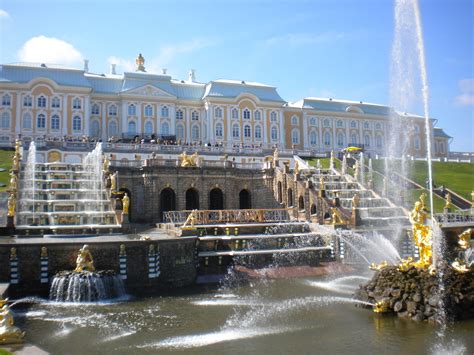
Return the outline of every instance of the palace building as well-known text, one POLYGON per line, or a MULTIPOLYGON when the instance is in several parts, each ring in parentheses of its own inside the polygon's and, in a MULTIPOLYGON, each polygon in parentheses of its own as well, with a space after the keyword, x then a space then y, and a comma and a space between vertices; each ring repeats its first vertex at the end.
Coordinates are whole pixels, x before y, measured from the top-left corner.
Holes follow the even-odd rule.
MULTIPOLYGON (((83 69, 66 68, 58 65, 23 63, 1 65, 0 70, 0 143, 7 146, 20 136, 24 140, 33 139, 37 141, 88 137, 92 139, 111 140, 125 140, 136 137, 147 139, 169 137, 182 144, 221 144, 227 146, 250 146, 305 150, 321 153, 333 150, 337 151, 352 145, 360 146, 371 155, 383 155, 390 129, 389 116, 398 113, 386 106, 361 102, 316 98, 306 98, 293 103, 285 101, 278 93, 276 87, 253 82, 230 80, 215 80, 202 84, 196 80, 194 69, 190 71, 187 80, 174 80, 164 69, 160 75, 145 72, 144 59, 140 55, 137 59, 137 71, 117 74, 113 64, 110 74, 96 74, 89 72, 87 60, 83 69)), ((424 117, 403 114, 410 140, 409 154, 415 156, 426 156, 424 117)), ((439 157, 448 156, 450 137, 439 128, 434 128, 435 121, 431 120, 434 149, 433 155, 439 157)))

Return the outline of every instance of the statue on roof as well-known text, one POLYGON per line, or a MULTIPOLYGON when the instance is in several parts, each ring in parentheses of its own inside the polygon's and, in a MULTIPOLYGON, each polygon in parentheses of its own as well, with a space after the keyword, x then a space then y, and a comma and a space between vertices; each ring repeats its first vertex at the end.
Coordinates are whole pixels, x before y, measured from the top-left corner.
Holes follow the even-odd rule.
POLYGON ((141 53, 139 53, 138 57, 136 59, 136 63, 137 67, 136 71, 144 72, 146 71, 144 66, 145 60, 141 53))

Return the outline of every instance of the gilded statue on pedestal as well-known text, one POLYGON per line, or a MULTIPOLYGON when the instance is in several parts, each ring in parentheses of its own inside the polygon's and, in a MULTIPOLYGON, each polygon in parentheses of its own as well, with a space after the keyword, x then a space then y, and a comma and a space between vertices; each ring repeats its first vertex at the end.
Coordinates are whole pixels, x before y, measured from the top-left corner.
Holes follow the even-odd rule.
POLYGON ((110 160, 106 157, 108 156, 104 156, 103 161, 103 172, 108 172, 109 170, 110 164, 110 160))
POLYGON ((431 266, 432 262, 432 229, 426 224, 427 214, 424 201, 426 195, 423 193, 415 204, 415 205, 409 216, 412 227, 412 232, 415 244, 419 249, 420 258, 415 264, 416 266, 421 267, 427 267, 431 266))
POLYGON ((343 217, 340 211, 336 208, 331 208, 331 214, 332 224, 335 225, 345 224, 344 218, 343 217))
POLYGON ((18 184, 17 183, 17 178, 16 174, 12 171, 10 173, 11 178, 10 179, 10 191, 15 192, 17 191, 18 184))
POLYGON ((274 167, 276 167, 278 163, 279 157, 279 153, 278 148, 275 148, 273 155, 273 163, 274 167))
POLYGON ((444 208, 446 209, 450 209, 453 205, 452 206, 452 201, 451 194, 449 193, 447 193, 445 199, 446 197, 446 202, 444 208))
POLYGON ((22 343, 25 335, 20 329, 14 326, 14 320, 13 315, 8 304, 7 303, 8 299, 0 299, 0 344, 4 345, 7 344, 15 344, 22 343))
POLYGON ((195 153, 191 156, 188 156, 185 151, 179 156, 179 157, 181 161, 180 166, 183 167, 196 167, 197 159, 198 159, 198 155, 199 154, 195 153))
POLYGON ((474 231, 471 227, 462 233, 458 237, 458 244, 460 251, 459 256, 451 265, 455 270, 462 273, 467 272, 471 269, 472 263, 470 260, 472 255, 471 240, 471 236, 474 231))
POLYGON ((324 182, 324 178, 325 177, 321 176, 319 182, 319 188, 320 190, 324 190, 325 187, 324 182))
POLYGON ((87 244, 85 244, 79 251, 79 253, 76 260, 76 267, 74 271, 76 272, 80 272, 87 271, 91 272, 95 271, 95 269, 92 255, 89 249, 87 244))
POLYGON ((137 67, 136 71, 138 71, 145 72, 145 68, 144 66, 145 60, 141 53, 139 53, 138 57, 136 59, 136 63, 137 67))
POLYGON ((122 214, 129 214, 129 212, 130 198, 129 198, 127 193, 125 193, 122 199, 122 214))
POLYGON ((110 175, 110 188, 111 192, 112 192, 116 191, 117 177, 117 172, 115 172, 110 175))
POLYGON ((299 162, 295 160, 294 171, 294 175, 300 174, 299 173, 300 171, 299 166, 299 162))
POLYGON ((360 202, 360 198, 358 194, 354 194, 353 198, 352 199, 352 208, 354 209, 359 207, 360 202))
POLYGON ((8 210, 7 214, 9 217, 13 217, 15 214, 16 205, 17 201, 15 195, 15 193, 11 192, 7 202, 7 206, 8 210))

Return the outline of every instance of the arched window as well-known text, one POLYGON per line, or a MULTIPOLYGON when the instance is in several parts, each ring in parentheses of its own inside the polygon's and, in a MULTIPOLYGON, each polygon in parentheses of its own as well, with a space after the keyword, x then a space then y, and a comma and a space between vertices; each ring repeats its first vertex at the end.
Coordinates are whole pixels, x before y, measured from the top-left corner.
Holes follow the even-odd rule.
POLYGON ((183 125, 180 124, 176 126, 176 133, 177 139, 181 139, 180 140, 184 139, 184 129, 183 125))
POLYGON ((293 129, 292 132, 291 136, 292 138, 292 144, 299 144, 299 130, 297 129, 293 129))
POLYGON ((338 120, 336 124, 337 128, 338 126, 339 128, 344 127, 344 124, 342 120, 338 120))
POLYGON ((215 127, 215 136, 218 138, 222 138, 223 136, 223 127, 222 123, 217 123, 215 127))
POLYGON ((325 132, 324 137, 324 143, 326 146, 330 146, 331 144, 331 136, 329 132, 325 132))
POLYGON ((23 100, 23 106, 26 107, 32 107, 32 97, 28 95, 29 96, 25 96, 23 100))
POLYGON ((198 125, 194 125, 192 128, 191 133, 193 142, 194 141, 198 141, 200 138, 200 132, 199 127, 198 125))
POLYGON ((39 114, 37 117, 37 128, 40 129, 45 129, 46 125, 46 118, 44 114, 39 114))
POLYGON ((179 120, 183 120, 184 115, 182 110, 180 109, 176 111, 176 119, 179 120))
POLYGON ((420 150, 420 139, 419 137, 415 137, 414 141, 414 145, 416 150, 420 150))
POLYGON ((39 98, 38 96, 37 102, 37 106, 41 108, 45 108, 46 106, 46 98, 44 96, 40 96, 39 98))
POLYGON ((351 144, 353 145, 358 144, 358 139, 356 134, 352 134, 351 137, 351 144))
POLYGON ((10 106, 11 104, 11 99, 10 95, 6 94, 2 96, 2 106, 10 106))
POLYGON ((150 105, 146 105, 144 111, 146 117, 152 117, 153 115, 153 107, 150 105))
POLYGON ((370 126, 369 122, 365 121, 363 125, 364 129, 370 129, 370 126))
POLYGON ((382 136, 378 135, 376 138, 376 147, 378 148, 382 148, 382 136))
POLYGON ((3 129, 9 129, 10 127, 10 116, 9 112, 3 112, 1 117, 0 124, 0 128, 3 129))
POLYGON ((151 135, 153 132, 153 123, 150 121, 146 121, 144 129, 145 131, 144 133, 148 135, 151 135))
POLYGON ((128 126, 128 133, 131 134, 135 134, 136 132, 136 123, 133 121, 129 121, 128 126))
POLYGON ((251 138, 251 129, 250 125, 245 125, 244 128, 244 137, 247 138, 251 138))
POLYGON ((337 136, 337 143, 338 147, 342 147, 344 146, 344 142, 345 138, 343 134, 341 133, 340 132, 337 136))
POLYGON ((303 196, 300 196, 299 199, 298 203, 298 207, 299 211, 304 211, 305 207, 304 206, 304 200, 303 196))
POLYGON ((325 119, 323 122, 323 126, 325 127, 329 127, 330 125, 330 120, 329 119, 325 119))
POLYGON ((91 124, 91 135, 94 137, 99 137, 100 133, 100 124, 98 120, 93 120, 91 124))
POLYGON ((243 118, 246 119, 250 119, 250 112, 246 107, 243 112, 243 118))
POLYGON ((273 126, 271 129, 271 140, 273 141, 277 141, 278 139, 278 130, 276 126, 273 126))
POLYGON ((73 119, 73 131, 79 131, 83 128, 82 127, 81 117, 77 116, 74 116, 73 119))
POLYGON ((117 114, 117 106, 112 104, 112 105, 109 106, 109 115, 112 116, 116 116, 117 114))
POLYGON ((262 130, 260 125, 256 125, 255 128, 255 137, 258 141, 259 140, 262 138, 262 130))
POLYGON ((240 129, 238 124, 234 124, 232 128, 232 137, 235 138, 239 138, 240 136, 240 129))
POLYGON ((291 124, 294 125, 298 125, 298 121, 299 121, 297 116, 292 116, 291 120, 291 124))
POLYGON ((376 131, 377 130, 381 130, 382 128, 382 127, 381 123, 376 123, 375 126, 376 131))
POLYGON ((314 204, 312 204, 310 210, 310 214, 313 215, 317 214, 317 212, 316 205, 314 204))
POLYGON ((315 145, 317 145, 317 135, 315 131, 312 131, 310 134, 310 144, 314 146, 315 145))
POLYGON ((222 118, 223 115, 222 108, 218 107, 215 110, 215 117, 218 118, 222 118))
POLYGON ((198 111, 193 111, 191 115, 191 119, 194 121, 199 120, 199 115, 198 111))
POLYGON ((108 125, 108 134, 110 137, 118 135, 117 134, 117 125, 116 121, 110 121, 108 125))
POLYGON ((316 117, 311 117, 310 120, 310 125, 313 126, 317 126, 317 121, 316 117))
POLYGON ((293 205, 293 192, 291 188, 290 187, 287 191, 288 207, 292 207, 293 205))
POLYGON ((234 119, 238 119, 239 117, 238 110, 235 108, 234 107, 231 111, 231 118, 234 119))
POLYGON ((164 135, 169 135, 169 124, 167 122, 163 122, 161 126, 161 133, 164 135))
POLYGON ((261 112, 260 110, 256 110, 254 113, 254 119, 257 120, 261 120, 261 112))
POLYGON ((136 116, 136 108, 135 104, 130 104, 128 107, 128 115, 131 116, 136 116))
POLYGON ((73 101, 73 109, 77 109, 80 110, 82 106, 81 104, 81 100, 79 98, 75 98, 73 101))
POLYGON ((270 121, 273 122, 277 122, 277 113, 273 111, 272 111, 270 115, 270 121))
POLYGON ((369 135, 365 135, 364 138, 364 143, 365 147, 370 147, 370 137, 369 135))
POLYGON ((30 113, 25 113, 23 117, 23 129, 31 129, 32 127, 32 117, 30 113))
POLYGON ((420 129, 418 125, 416 124, 415 123, 414 128, 415 133, 419 133, 420 131, 420 129))
POLYGON ((355 121, 351 121, 350 126, 352 128, 357 128, 357 122, 355 121))
POLYGON ((55 114, 54 114, 51 119, 51 130, 56 130, 56 131, 60 129, 60 119, 59 115, 55 114))
POLYGON ((60 108, 60 99, 58 97, 54 97, 52 100, 51 106, 53 107, 51 108, 60 108))
POLYGON ((169 108, 166 106, 162 106, 161 111, 161 116, 164 117, 168 117, 169 115, 169 108))
MULTIPOLYGON (((100 109, 98 104, 93 104, 91 110, 91 114, 94 115, 99 115, 100 113, 100 109)), ((54 99, 53 100, 54 102, 54 99)))

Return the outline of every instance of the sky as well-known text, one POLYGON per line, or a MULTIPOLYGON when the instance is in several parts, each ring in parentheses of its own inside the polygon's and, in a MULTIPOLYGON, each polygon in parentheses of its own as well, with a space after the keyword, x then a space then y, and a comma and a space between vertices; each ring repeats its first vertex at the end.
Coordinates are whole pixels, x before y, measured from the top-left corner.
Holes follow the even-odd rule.
MULTIPOLYGON (((110 72, 110 63, 117 63, 117 72, 134 71, 137 53, 144 54, 146 71, 160 73, 163 67, 176 79, 186 79, 189 69, 195 69, 197 80, 203 82, 218 79, 254 81, 276 86, 283 99, 292 102, 311 96, 368 102, 389 105, 391 49, 394 35, 394 2, 389 0, 288 0, 192 1, 54 0, 0 0, 0 63, 31 62, 47 62, 82 68, 84 59, 88 59, 90 72, 105 73, 110 72)), ((430 115, 453 139, 451 151, 474 151, 474 5, 472 0, 419 0, 423 28, 430 100, 430 115)), ((423 115, 421 109, 413 114, 423 115)))

